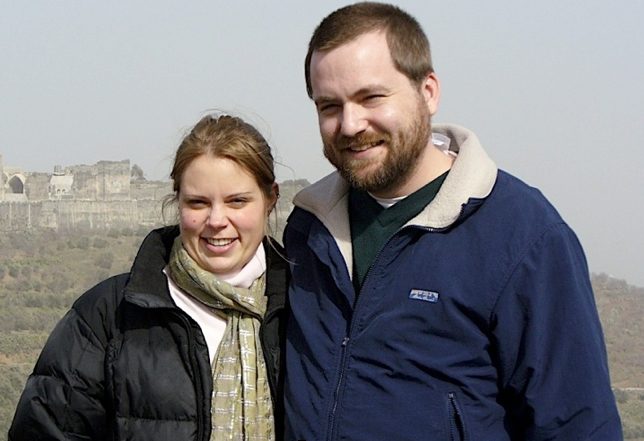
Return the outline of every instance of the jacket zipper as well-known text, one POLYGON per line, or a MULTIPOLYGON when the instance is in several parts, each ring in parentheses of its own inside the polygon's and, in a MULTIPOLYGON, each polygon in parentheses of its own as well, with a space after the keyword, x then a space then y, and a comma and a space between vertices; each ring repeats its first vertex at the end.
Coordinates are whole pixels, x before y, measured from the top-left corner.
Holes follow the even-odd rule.
POLYGON ((333 406, 329 416, 329 425, 330 429, 327 438, 330 441, 332 441, 334 438, 336 430, 335 423, 335 416, 336 412, 340 399, 340 395, 344 381, 344 375, 346 358, 347 348, 348 344, 350 340, 350 337, 346 336, 342 339, 341 347, 340 368, 338 381, 335 389, 333 406))
MULTIPOLYGON (((269 365, 268 361, 273 362, 272 355, 266 356, 269 351, 268 345, 266 341, 266 337, 263 331, 263 326, 260 326, 260 341, 262 350, 266 364, 268 381, 271 393, 271 397, 273 405, 275 406, 275 400, 277 396, 277 384, 275 384, 274 377, 275 373, 272 365, 269 365)), ((268 322, 273 319, 273 317, 279 314, 281 310, 281 308, 271 312, 268 316, 267 314, 262 321, 262 325, 268 322)), ((280 353, 280 357, 284 356, 280 353)), ((276 373, 279 374, 279 371, 276 373)))
POLYGON ((189 357, 193 368, 195 372, 195 382, 197 410, 197 435, 196 440, 201 441, 204 437, 205 428, 204 427, 204 418, 202 410, 203 406, 203 386, 199 364, 196 352, 194 332, 189 319, 180 312, 177 311, 176 313, 184 324, 188 334, 189 357))
POLYGON ((449 392, 448 395, 449 404, 450 408, 449 413, 450 419, 449 423, 450 427, 450 439, 454 441, 466 441, 465 430, 463 415, 458 404, 455 392, 449 392))

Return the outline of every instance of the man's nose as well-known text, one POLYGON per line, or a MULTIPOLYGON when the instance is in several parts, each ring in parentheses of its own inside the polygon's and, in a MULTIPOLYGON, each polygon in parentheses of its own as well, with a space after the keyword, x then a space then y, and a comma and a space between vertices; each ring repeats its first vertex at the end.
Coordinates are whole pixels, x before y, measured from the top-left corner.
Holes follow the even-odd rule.
POLYGON ((357 105, 349 103, 344 105, 342 112, 341 125, 340 130, 341 134, 347 137, 352 137, 367 129, 368 124, 365 112, 366 110, 357 105))

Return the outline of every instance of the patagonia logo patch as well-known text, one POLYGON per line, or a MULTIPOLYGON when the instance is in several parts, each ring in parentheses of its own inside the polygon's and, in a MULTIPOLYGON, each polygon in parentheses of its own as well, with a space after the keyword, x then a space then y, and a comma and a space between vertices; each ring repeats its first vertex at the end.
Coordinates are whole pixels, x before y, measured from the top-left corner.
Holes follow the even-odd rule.
POLYGON ((438 292, 416 289, 412 289, 409 294, 409 299, 419 300, 427 302, 434 303, 438 302, 439 298, 439 294, 438 292))

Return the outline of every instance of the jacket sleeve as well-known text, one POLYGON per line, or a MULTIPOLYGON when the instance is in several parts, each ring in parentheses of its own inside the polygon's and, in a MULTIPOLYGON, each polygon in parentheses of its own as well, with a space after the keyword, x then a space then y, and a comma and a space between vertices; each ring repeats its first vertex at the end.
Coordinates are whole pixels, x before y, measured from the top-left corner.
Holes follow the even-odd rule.
POLYGON ((494 347, 498 358, 502 394, 501 399, 507 411, 507 426, 515 439, 530 441, 570 441, 574 440, 603 441, 622 440, 621 425, 610 383, 605 345, 592 290, 585 257, 577 238, 567 225, 561 223, 550 228, 524 251, 520 262, 512 269, 492 315, 494 347))
POLYGON ((43 349, 32 373, 27 380, 25 388, 19 401, 9 433, 8 441, 69 440, 97 440, 106 439, 104 384, 104 369, 105 345, 74 306, 59 322, 49 337, 43 349))

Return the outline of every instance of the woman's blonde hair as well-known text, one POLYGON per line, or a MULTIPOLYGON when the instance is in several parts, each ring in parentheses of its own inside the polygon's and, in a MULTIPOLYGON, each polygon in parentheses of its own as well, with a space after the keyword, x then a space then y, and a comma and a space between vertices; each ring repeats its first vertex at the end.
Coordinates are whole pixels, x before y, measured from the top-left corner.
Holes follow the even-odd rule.
POLYGON ((225 158, 235 162, 253 176, 267 201, 271 201, 276 198, 275 189, 275 182, 274 161, 269 144, 256 128, 238 117, 222 114, 204 116, 183 139, 176 152, 170 176, 173 182, 173 193, 165 200, 163 205, 164 209, 169 205, 177 202, 183 175, 186 169, 192 161, 203 155, 209 155, 219 158, 225 158))

